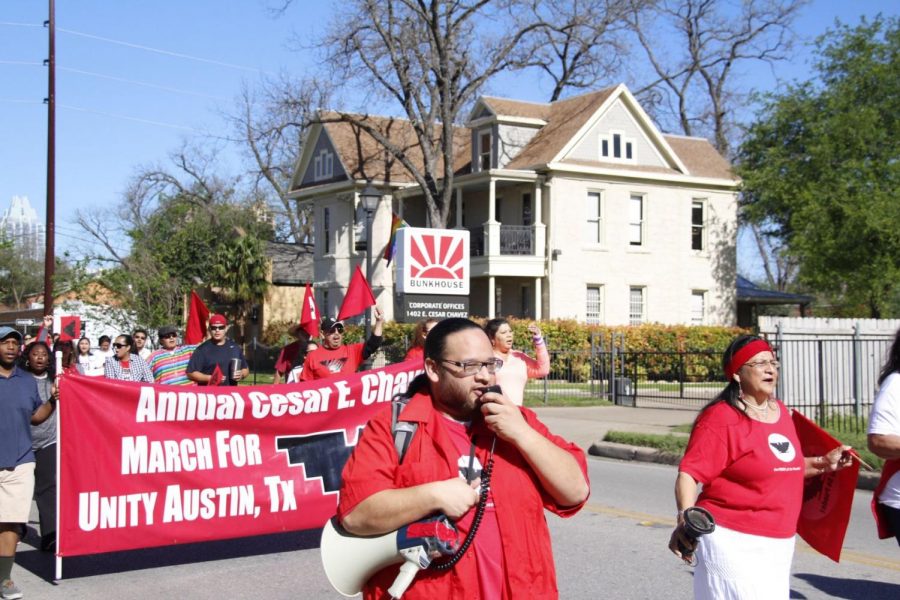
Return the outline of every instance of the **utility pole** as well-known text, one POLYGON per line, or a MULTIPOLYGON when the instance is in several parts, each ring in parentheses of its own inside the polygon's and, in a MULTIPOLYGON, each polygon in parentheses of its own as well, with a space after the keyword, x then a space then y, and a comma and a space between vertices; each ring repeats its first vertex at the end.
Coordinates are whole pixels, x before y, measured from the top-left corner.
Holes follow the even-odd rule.
POLYGON ((48 35, 49 49, 48 58, 45 62, 48 68, 48 95, 45 101, 48 105, 47 182, 45 242, 44 288, 43 315, 52 315, 54 298, 53 293, 53 282, 55 263, 55 9, 54 0, 49 0, 49 18, 44 24, 48 29, 48 35))

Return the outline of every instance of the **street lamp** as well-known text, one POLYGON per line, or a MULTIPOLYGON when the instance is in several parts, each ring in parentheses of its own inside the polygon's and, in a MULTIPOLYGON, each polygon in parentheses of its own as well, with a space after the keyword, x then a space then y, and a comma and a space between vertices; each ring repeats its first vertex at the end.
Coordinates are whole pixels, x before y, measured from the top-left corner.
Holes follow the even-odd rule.
MULTIPOLYGON (((379 190, 372 185, 371 179, 367 179, 365 187, 359 193, 360 202, 365 210, 366 216, 366 278, 370 286, 372 285, 372 226, 373 216, 383 195, 379 190)), ((368 339, 371 333, 371 320, 372 310, 370 306, 366 311, 365 324, 365 339, 368 339)))

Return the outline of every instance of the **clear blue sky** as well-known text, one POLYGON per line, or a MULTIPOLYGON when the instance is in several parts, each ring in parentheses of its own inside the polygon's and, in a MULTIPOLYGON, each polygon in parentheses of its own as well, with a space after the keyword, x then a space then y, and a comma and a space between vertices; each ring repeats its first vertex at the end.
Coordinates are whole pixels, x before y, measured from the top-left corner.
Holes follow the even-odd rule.
MULTIPOLYGON (((57 252, 81 246, 73 215, 78 207, 115 207, 129 179, 139 167, 166 162, 168 154, 191 137, 228 134, 221 113, 233 111, 242 82, 257 82, 262 74, 284 71, 300 75, 310 68, 316 57, 287 49, 292 32, 307 37, 325 25, 336 2, 298 0, 285 16, 275 18, 268 10, 276 0, 229 2, 206 0, 119 0, 56 0, 57 115, 57 252), (169 53, 153 52, 139 47, 151 48, 169 53)), ((46 0, 2 0, 0 7, 0 211, 7 207, 13 195, 26 195, 43 219, 46 193, 46 69, 40 64, 47 57, 47 30, 41 26, 47 15, 46 0)), ((855 24, 861 15, 900 14, 900 2, 885 0, 814 0, 799 17, 795 28, 803 40, 811 40, 831 26, 836 18, 855 24)), ((744 79, 765 91, 776 88, 776 81, 807 77, 810 51, 798 47, 796 60, 778 65, 776 72, 764 66, 744 79)), ((515 96, 527 100, 546 100, 547 91, 525 81, 515 96)), ((742 240, 739 250, 739 271, 754 274, 759 268, 742 240)))

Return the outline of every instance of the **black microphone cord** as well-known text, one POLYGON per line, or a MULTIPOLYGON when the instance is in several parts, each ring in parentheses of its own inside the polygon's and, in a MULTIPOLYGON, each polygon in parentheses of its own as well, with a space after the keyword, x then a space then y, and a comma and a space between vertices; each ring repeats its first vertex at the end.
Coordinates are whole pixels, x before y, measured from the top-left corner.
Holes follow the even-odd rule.
POLYGON ((430 568, 440 571, 449 570, 461 559, 474 540, 476 534, 483 517, 487 502, 490 486, 490 481, 494 458, 494 451, 496 443, 496 436, 494 436, 491 447, 488 461, 482 471, 480 489, 480 496, 469 532, 457 552, 444 562, 439 563, 435 562, 431 563, 430 568))

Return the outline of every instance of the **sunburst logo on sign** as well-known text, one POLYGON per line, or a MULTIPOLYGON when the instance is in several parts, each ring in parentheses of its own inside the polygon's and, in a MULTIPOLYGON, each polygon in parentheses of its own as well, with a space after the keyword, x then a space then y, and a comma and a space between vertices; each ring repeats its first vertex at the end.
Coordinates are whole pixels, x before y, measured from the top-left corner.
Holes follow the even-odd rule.
POLYGON ((457 295, 469 295, 469 232, 465 230, 442 230, 405 227, 397 231, 398 253, 398 292, 413 293, 437 293, 457 295))
POLYGON ((414 278, 452 279, 461 279, 464 273, 462 239, 458 237, 444 236, 430 233, 411 237, 411 250, 410 275, 414 278))

